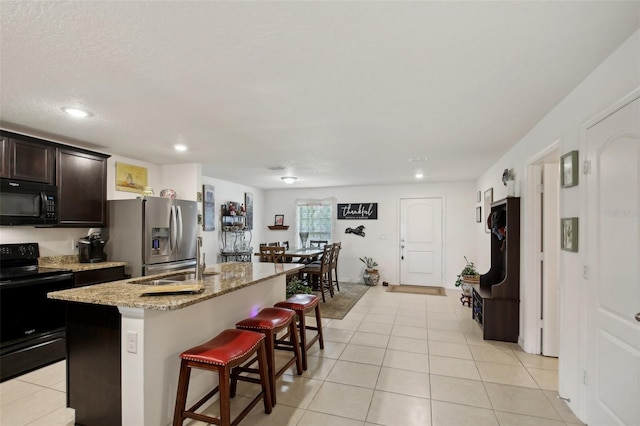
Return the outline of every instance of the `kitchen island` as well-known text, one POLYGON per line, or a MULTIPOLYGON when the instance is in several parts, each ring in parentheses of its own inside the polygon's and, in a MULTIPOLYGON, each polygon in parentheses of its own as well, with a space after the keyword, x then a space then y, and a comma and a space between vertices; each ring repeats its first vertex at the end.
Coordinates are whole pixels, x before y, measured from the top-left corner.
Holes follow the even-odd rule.
MULTIPOLYGON (((234 328, 236 322, 254 315, 262 308, 271 306, 286 297, 286 275, 296 273, 303 266, 294 264, 252 263, 237 263, 233 262, 210 266, 205 272, 202 292, 192 294, 143 296, 152 286, 136 283, 137 278, 49 293, 49 298, 74 303, 67 303, 67 404, 76 410, 76 424, 144 426, 168 425, 172 421, 179 370, 179 356, 182 351, 210 339, 226 328, 234 328)), ((194 402, 216 385, 215 375, 194 370, 191 381, 189 403, 194 402)), ((150 279, 171 275, 167 273, 145 278, 150 279)), ((193 280, 187 280, 184 285, 196 284, 193 280)))

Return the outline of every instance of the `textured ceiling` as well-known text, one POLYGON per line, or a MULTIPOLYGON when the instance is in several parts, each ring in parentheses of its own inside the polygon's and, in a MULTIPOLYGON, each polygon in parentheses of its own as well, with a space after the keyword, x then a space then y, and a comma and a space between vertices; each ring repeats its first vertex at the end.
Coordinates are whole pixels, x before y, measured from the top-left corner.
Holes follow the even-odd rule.
POLYGON ((292 173, 300 179, 293 187, 309 187, 416 182, 412 174, 420 167, 427 181, 475 180, 640 26, 639 1, 467 2, 365 2, 71 1, 0 1, 0 119, 4 127, 158 164, 199 162, 206 175, 261 188, 284 188, 279 176, 292 173), (70 119, 60 110, 64 106, 82 106, 94 114, 82 121, 70 119), (178 154, 171 147, 176 143, 186 143, 190 151, 178 154), (414 157, 429 157, 425 162, 409 162, 414 157), (281 165, 285 171, 268 170, 281 165))

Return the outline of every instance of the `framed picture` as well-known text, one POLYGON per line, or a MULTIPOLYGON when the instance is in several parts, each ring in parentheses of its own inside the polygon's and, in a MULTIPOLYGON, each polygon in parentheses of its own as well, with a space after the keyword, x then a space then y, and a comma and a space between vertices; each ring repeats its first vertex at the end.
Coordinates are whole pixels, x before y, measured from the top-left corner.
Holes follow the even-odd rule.
POLYGON ((275 215, 275 226, 284 226, 284 215, 275 215))
POLYGON ((251 230, 253 229, 253 194, 251 193, 245 193, 245 201, 244 206, 245 204, 246 219, 245 223, 246 229, 251 230))
POLYGON ((484 192, 484 220, 485 232, 487 233, 491 233, 491 229, 489 228, 487 224, 487 220, 488 218, 491 213, 491 205, 493 201, 493 188, 490 188, 484 192))
POLYGON ((482 200, 482 193, 481 191, 477 191, 477 203, 480 203, 482 200))
POLYGON ((116 190, 119 191, 141 193, 148 184, 147 173, 147 168, 118 162, 116 162, 116 190))
POLYGON ((572 151, 566 154, 561 157, 561 187, 564 188, 572 187, 578 185, 579 174, 578 157, 578 150, 572 151))
POLYGON ((567 251, 574 252, 578 252, 578 217, 572 217, 570 218, 561 218, 561 249, 567 251))
POLYGON ((211 231, 215 230, 215 187, 208 185, 203 185, 203 231, 211 231))
POLYGON ((482 208, 483 207, 480 206, 476 207, 476 221, 477 223, 481 223, 482 221, 482 216, 481 212, 482 208))

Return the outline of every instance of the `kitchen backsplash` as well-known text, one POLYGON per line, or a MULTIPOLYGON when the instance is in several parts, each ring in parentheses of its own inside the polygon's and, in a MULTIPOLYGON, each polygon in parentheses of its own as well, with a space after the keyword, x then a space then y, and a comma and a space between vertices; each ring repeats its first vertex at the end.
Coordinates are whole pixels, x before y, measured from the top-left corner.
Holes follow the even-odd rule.
POLYGON ((39 243, 40 256, 57 256, 78 254, 78 250, 76 246, 78 239, 88 235, 89 228, 36 228, 32 226, 4 226, 0 228, 0 244, 35 242, 39 243))

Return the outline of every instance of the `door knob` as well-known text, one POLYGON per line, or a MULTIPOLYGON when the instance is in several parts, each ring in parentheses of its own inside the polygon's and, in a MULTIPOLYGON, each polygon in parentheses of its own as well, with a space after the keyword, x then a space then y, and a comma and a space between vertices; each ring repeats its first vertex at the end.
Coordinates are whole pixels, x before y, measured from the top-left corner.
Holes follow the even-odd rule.
POLYGON ((635 316, 636 321, 640 322, 640 313, 637 313, 635 316))

